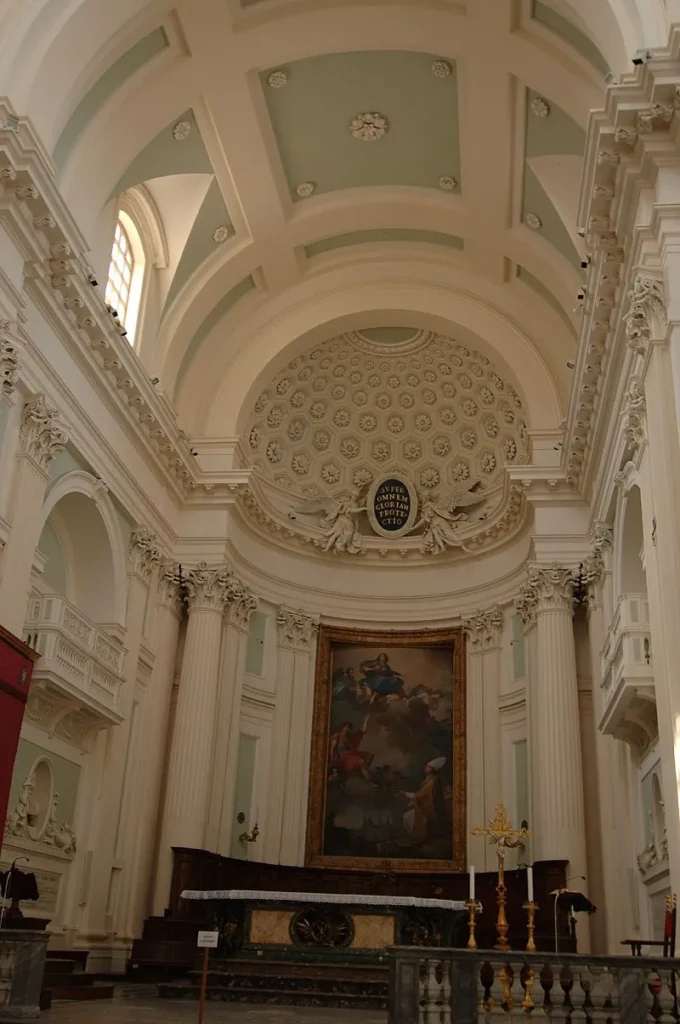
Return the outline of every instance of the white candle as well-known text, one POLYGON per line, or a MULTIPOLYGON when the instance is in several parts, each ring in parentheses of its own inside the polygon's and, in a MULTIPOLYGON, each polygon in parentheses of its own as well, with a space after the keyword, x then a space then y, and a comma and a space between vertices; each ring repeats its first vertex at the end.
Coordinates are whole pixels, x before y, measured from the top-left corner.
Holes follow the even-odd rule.
POLYGON ((534 901, 533 869, 530 865, 527 870, 528 897, 528 902, 533 903, 534 901))
POLYGON ((474 902, 475 898, 475 868, 471 865, 469 868, 469 900, 474 902))

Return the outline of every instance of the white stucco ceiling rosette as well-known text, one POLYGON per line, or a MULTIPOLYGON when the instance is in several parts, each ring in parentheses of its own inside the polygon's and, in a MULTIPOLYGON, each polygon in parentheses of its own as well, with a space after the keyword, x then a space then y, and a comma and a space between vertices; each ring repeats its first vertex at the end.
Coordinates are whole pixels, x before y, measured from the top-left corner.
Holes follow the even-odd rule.
POLYGON ((387 342, 381 331, 350 332, 317 345, 290 362, 256 399, 241 443, 252 471, 248 487, 242 490, 239 504, 259 530, 287 546, 309 545, 323 555, 332 553, 381 559, 469 554, 502 543, 522 528, 524 503, 519 489, 508 481, 503 467, 527 461, 528 444, 521 399, 484 354, 443 335, 412 329, 387 342), (378 482, 390 478, 399 479, 413 496, 408 528, 389 537, 375 529, 367 510, 368 493, 378 482))

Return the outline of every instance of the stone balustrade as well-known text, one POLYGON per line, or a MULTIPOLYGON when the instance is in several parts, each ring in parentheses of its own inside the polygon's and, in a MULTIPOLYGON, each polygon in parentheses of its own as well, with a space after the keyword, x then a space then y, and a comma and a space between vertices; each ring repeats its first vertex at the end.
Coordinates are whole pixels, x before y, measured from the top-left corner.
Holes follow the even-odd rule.
POLYGON ((626 742, 635 748, 638 754, 642 754, 658 733, 648 602, 647 594, 623 594, 619 599, 602 651, 602 692, 604 713, 599 727, 602 731, 626 742))
POLYGON ((23 637, 41 656, 33 672, 33 684, 44 684, 74 697, 96 715, 106 718, 111 722, 119 720, 119 700, 123 679, 124 648, 61 595, 50 594, 30 599, 23 637))
POLYGON ((390 952, 390 988, 388 1024, 489 1024, 493 1021, 527 1021, 533 1018, 594 1024, 677 1024, 680 1014, 676 987, 680 961, 675 959, 586 956, 564 954, 455 950, 397 947, 390 952))

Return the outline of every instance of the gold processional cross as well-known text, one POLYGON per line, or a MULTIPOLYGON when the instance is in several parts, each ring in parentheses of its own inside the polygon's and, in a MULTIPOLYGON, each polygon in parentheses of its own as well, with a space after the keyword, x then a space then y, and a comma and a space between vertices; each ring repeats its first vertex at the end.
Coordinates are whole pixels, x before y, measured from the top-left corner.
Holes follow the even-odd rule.
POLYGON ((496 808, 495 816, 488 821, 487 827, 474 827, 471 831, 471 835, 476 837, 487 836, 490 844, 497 846, 498 864, 498 883, 496 888, 498 909, 497 926, 497 942, 494 948, 504 950, 510 948, 507 939, 508 925, 505 911, 506 901, 506 887, 504 881, 504 867, 505 851, 512 848, 525 847, 525 841, 532 835, 531 830, 525 827, 518 829, 513 828, 512 823, 507 817, 504 803, 499 803, 496 808))

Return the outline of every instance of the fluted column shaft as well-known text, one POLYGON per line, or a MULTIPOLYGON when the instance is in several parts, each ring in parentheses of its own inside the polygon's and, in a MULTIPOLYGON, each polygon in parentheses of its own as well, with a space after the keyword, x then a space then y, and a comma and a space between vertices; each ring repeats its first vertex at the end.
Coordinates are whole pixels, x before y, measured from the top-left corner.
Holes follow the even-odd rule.
MULTIPOLYGON (((469 829, 492 818, 498 803, 508 797, 503 792, 501 762, 501 732, 498 702, 500 667, 500 643, 504 619, 499 607, 465 618, 463 624, 467 634, 468 698, 468 805, 469 829)), ((471 862, 480 869, 493 870, 496 862, 495 852, 483 841, 472 838, 470 852, 475 854, 471 862)))
POLYGON ((532 738, 534 745, 532 760, 532 782, 534 825, 534 855, 537 860, 564 859, 570 861, 569 874, 585 874, 586 862, 579 709, 572 615, 572 571, 555 565, 547 568, 535 567, 529 573, 529 587, 534 591, 536 619, 536 641, 535 670, 532 674, 532 738))
POLYGON ((277 691, 272 736, 269 795, 267 809, 265 859, 284 864, 300 865, 304 863, 304 855, 313 697, 314 653, 317 622, 303 611, 281 607, 277 619, 278 640, 277 653, 277 691))
POLYGON ((25 403, 22 412, 13 491, 9 516, 11 524, 11 530, 0 561, 0 623, 16 635, 20 635, 24 626, 35 548, 39 539, 42 516, 42 507, 52 461, 65 447, 68 437, 56 418, 56 411, 49 406, 41 394, 25 403))
POLYGON ((203 848, 208 811, 216 718, 222 618, 228 590, 229 573, 226 567, 209 567, 203 563, 196 569, 190 570, 185 577, 188 599, 188 623, 179 686, 170 756, 157 871, 156 894, 164 893, 167 901, 172 871, 172 846, 203 848))

